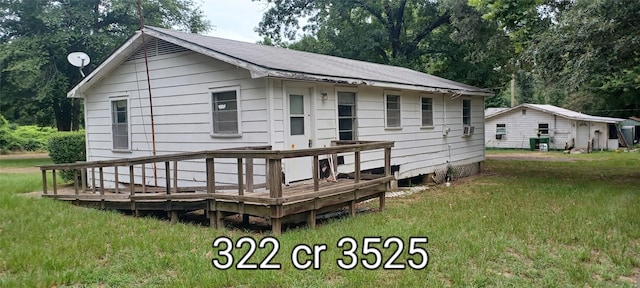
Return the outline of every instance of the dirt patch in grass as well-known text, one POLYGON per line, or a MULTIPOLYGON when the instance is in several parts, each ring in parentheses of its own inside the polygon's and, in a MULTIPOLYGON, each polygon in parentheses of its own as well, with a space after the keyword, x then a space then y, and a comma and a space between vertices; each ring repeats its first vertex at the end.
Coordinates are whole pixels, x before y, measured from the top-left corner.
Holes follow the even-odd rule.
POLYGON ((48 158, 49 156, 47 152, 31 152, 29 153, 20 153, 12 154, 0 155, 0 160, 5 159, 22 159, 43 158, 48 158))
POLYGON ((37 167, 0 167, 0 173, 29 173, 40 172, 40 169, 37 167))

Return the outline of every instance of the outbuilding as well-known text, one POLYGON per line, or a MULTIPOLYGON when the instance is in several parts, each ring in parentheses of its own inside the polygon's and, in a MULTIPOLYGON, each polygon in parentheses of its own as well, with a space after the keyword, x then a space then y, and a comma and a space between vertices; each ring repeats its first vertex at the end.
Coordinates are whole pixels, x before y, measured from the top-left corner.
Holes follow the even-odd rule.
POLYGON ((540 144, 547 145, 547 149, 560 149, 575 148, 589 150, 614 150, 618 148, 618 129, 616 124, 625 119, 589 115, 547 104, 522 104, 508 109, 494 110, 494 113, 485 115, 485 143, 487 148, 507 148, 540 149, 540 144))

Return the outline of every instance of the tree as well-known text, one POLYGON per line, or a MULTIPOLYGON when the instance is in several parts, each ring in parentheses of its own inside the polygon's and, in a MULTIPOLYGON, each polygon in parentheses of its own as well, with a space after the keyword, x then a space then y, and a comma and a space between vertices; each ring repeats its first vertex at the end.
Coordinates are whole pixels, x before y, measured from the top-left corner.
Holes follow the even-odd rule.
POLYGON ((495 87, 505 80, 503 66, 508 58, 504 56, 510 49, 506 38, 496 25, 481 18, 481 14, 461 0, 438 1, 342 0, 295 0, 291 1, 275 0, 264 0, 274 5, 265 13, 258 29, 259 33, 272 39, 279 45, 291 48, 360 60, 406 67, 474 85, 486 87, 495 87), (306 17, 307 24, 301 27, 300 19, 306 17), (307 33, 301 37, 297 33, 300 29, 307 33), (291 44, 286 41, 297 41, 291 44))
POLYGON ((636 48, 640 43, 640 30, 637 26, 637 19, 640 19, 640 2, 633 0, 603 0, 597 1, 579 0, 567 11, 559 15, 557 24, 538 36, 527 51, 527 56, 535 65, 534 71, 543 79, 549 82, 560 83, 569 90, 570 96, 579 99, 568 99, 567 104, 579 106, 586 102, 592 103, 588 110, 604 115, 623 116, 640 113, 640 53, 636 48), (601 101, 591 101, 597 97, 601 101))
MULTIPOLYGON (((107 57, 123 41, 139 28, 139 21, 136 2, 129 0, 65 0, 61 1, 47 0, 22 1, 17 0, 0 0, 0 82, 0 110, 9 120, 25 124, 52 125, 54 122, 59 130, 65 131, 78 129, 81 117, 80 103, 66 98, 66 92, 82 79, 78 69, 67 63, 66 56, 69 52, 84 51, 91 54, 92 62, 84 71, 92 70, 107 57)), ((211 25, 204 19, 202 11, 190 0, 158 0, 154 1, 142 1, 142 9, 146 24, 163 27, 172 27, 193 32, 206 31, 211 25)))

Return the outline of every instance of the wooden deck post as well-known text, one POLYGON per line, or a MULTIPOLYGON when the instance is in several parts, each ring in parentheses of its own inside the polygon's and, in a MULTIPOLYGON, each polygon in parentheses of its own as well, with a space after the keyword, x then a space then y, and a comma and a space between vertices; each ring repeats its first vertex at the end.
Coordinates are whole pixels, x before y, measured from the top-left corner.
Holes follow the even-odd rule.
POLYGON ((214 158, 207 158, 206 160, 206 164, 207 184, 207 193, 212 194, 210 193, 215 193, 215 173, 214 158))
POLYGON ((171 186, 170 167, 170 162, 166 161, 165 162, 165 168, 166 186, 165 193, 168 195, 172 194, 171 193, 171 186))
POLYGON ((92 191, 95 195, 96 190, 96 186, 95 175, 96 177, 95 171, 95 167, 91 167, 92 179, 92 191))
POLYGON ((270 198, 274 199, 282 197, 282 159, 269 159, 268 167, 269 171, 268 178, 269 176, 269 182, 270 198))
POLYGON ((315 208, 309 211, 309 213, 308 224, 310 228, 315 228, 316 224, 316 212, 315 208))
POLYGON ((171 210, 170 215, 170 219, 171 217, 170 223, 173 225, 177 223, 178 221, 178 211, 174 210, 171 210))
POLYGON ((81 188, 83 193, 86 193, 87 189, 87 172, 86 168, 82 168, 80 171, 81 177, 81 188))
POLYGON ((130 191, 130 195, 135 195, 135 186, 134 171, 134 167, 133 165, 129 165, 129 171, 130 191))
MULTIPOLYGON (((385 176, 391 176, 391 147, 387 147, 386 149, 385 147, 385 155, 384 153, 385 161, 385 176)), ((388 182, 385 185, 385 191, 380 193, 379 200, 379 211, 384 211, 385 207, 386 197, 386 191, 390 191, 391 189, 391 184, 392 183, 388 182)))
POLYGON ((319 161, 319 156, 314 154, 312 162, 313 161, 312 165, 313 169, 313 183, 314 191, 319 191, 319 167, 318 169, 319 161))
POLYGON ((243 159, 241 158, 237 158, 237 173, 238 191, 238 195, 242 196, 243 194, 244 196, 244 185, 243 181, 244 177, 243 172, 243 159))
POLYGON ((142 178, 141 184, 142 186, 141 190, 142 193, 146 193, 146 164, 142 164, 141 176, 142 178))
MULTIPOLYGON (((269 191, 271 199, 277 199, 282 198, 282 159, 269 159, 268 169, 269 169, 269 191)), ((272 233, 278 236, 281 232, 282 219, 281 221, 282 204, 278 203, 271 207, 271 217, 272 233)))
MULTIPOLYGON (((238 195, 243 196, 244 194, 244 185, 243 180, 244 182, 243 167, 243 158, 237 158, 237 163, 238 191, 238 195)), ((248 214, 244 214, 244 202, 240 200, 239 205, 239 211, 241 216, 242 214, 242 221, 245 225, 249 223, 249 216, 248 214)), ((248 174, 247 172, 247 176, 248 178, 248 174)))
MULTIPOLYGON (((54 168, 52 171, 52 177, 53 191, 54 195, 57 195, 57 186, 56 171, 54 168)), ((46 190, 45 193, 46 195, 46 190)))
POLYGON ((356 202, 355 200, 351 200, 349 203, 349 212, 351 217, 354 217, 356 214, 356 202))
POLYGON ((245 180, 246 186, 246 191, 249 192, 254 192, 254 163, 253 158, 246 158, 245 168, 246 178, 246 182, 245 180))
POLYGON ((76 169, 74 169, 74 187, 75 195, 78 195, 79 193, 78 176, 78 170, 76 169))
POLYGON ((119 188, 119 180, 118 165, 114 166, 114 170, 115 184, 115 193, 120 193, 119 188))
POLYGON ((174 160, 173 163, 173 193, 178 193, 178 164, 177 160, 174 160))
POLYGON ((385 176, 390 176, 391 174, 391 148, 385 148, 384 156, 385 158, 385 176))
POLYGON ((43 194, 47 195, 47 179, 46 170, 42 170, 41 172, 42 172, 43 189, 43 194))
POLYGON ((103 196, 104 196, 104 177, 103 168, 101 165, 99 168, 99 173, 100 191, 100 195, 103 196))
POLYGON ((355 150, 354 161, 355 166, 354 181, 355 183, 359 183, 360 182, 361 174, 361 157, 360 152, 358 149, 356 152, 355 150))
POLYGON ((271 218, 272 229, 272 233, 275 235, 280 235, 282 230, 282 222, 281 218, 271 218))

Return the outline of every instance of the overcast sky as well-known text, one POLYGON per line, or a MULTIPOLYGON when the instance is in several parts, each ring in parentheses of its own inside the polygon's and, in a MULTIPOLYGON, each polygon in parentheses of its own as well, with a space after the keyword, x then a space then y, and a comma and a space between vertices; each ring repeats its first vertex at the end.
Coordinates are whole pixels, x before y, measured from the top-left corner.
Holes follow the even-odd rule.
POLYGON ((258 26, 263 14, 266 10, 267 6, 266 2, 253 2, 250 0, 202 0, 202 9, 205 15, 214 27, 207 35, 253 43, 262 39, 254 30, 258 26))

